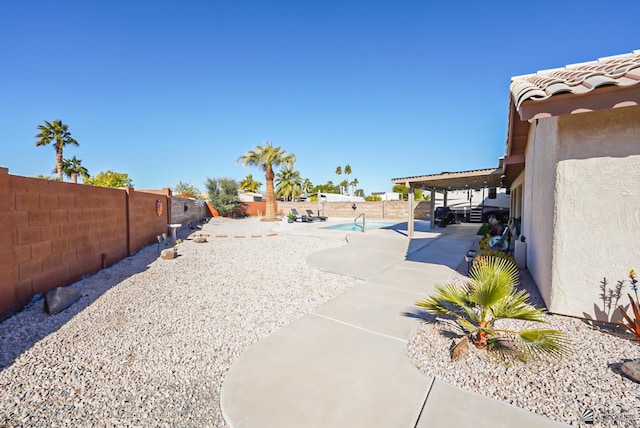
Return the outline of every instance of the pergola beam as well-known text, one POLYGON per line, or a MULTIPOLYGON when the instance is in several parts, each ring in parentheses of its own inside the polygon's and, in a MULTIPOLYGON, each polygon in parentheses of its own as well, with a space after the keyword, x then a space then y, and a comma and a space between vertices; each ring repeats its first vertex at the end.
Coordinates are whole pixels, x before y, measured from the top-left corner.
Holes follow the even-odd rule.
POLYGON ((444 193, 444 202, 446 207, 447 201, 447 192, 456 190, 483 189, 490 187, 501 187, 503 178, 503 168, 499 167, 494 168, 456 172, 445 172, 438 174, 398 178, 392 179, 392 183, 405 185, 409 189, 408 198, 409 207, 408 226, 408 232, 409 238, 412 238, 414 233, 414 213, 413 204, 414 200, 413 189, 420 188, 431 191, 430 206, 431 216, 430 228, 434 230, 435 200, 437 191, 444 193))

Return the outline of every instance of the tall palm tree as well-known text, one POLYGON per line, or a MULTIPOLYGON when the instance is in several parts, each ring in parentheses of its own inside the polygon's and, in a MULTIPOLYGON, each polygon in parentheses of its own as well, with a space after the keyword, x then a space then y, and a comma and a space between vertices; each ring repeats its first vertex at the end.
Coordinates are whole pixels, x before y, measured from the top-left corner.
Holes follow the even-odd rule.
POLYGON ((351 185, 353 190, 353 194, 355 195, 357 186, 359 184, 359 180, 356 178, 354 178, 352 182, 349 184, 351 185))
MULTIPOLYGON (((347 177, 347 183, 349 183, 349 176, 352 172, 352 170, 349 164, 347 164, 344 168, 344 172, 347 177)), ((347 195, 349 194, 348 185, 346 187, 346 191, 347 195)))
POLYGON ((266 207, 264 220, 271 221, 276 220, 276 215, 274 191, 274 185, 273 183, 275 174, 273 168, 286 164, 291 167, 295 161, 295 155, 286 153, 281 147, 273 147, 270 141, 266 141, 264 146, 256 146, 256 149, 248 151, 245 155, 239 157, 236 162, 242 162, 245 167, 249 165, 257 167, 265 172, 266 188, 266 207))
POLYGON ((78 160, 75 155, 72 159, 63 159, 62 164, 62 168, 64 176, 70 178, 72 183, 77 183, 78 176, 80 176, 84 179, 87 179, 89 177, 89 173, 87 169, 81 165, 81 160, 78 160))
POLYGON ((302 183, 301 186, 302 190, 307 193, 307 194, 311 192, 314 186, 313 185, 309 178, 305 178, 302 183))
POLYGON ((470 340, 476 347, 488 349, 501 348, 505 337, 515 338, 519 344, 515 352, 519 355, 541 355, 560 356, 569 352, 571 342, 561 330, 534 328, 517 330, 498 328, 495 322, 501 319, 511 319, 529 322, 546 323, 544 310, 534 307, 527 302, 529 295, 524 291, 516 291, 515 286, 518 279, 518 270, 514 263, 508 259, 484 256, 479 258, 477 264, 470 273, 470 280, 463 287, 453 283, 437 286, 434 295, 416 303, 432 314, 452 317, 465 335, 455 348, 465 344, 470 340))
POLYGON ((63 181, 63 148, 67 145, 79 146, 79 144, 71 135, 68 129, 68 125, 62 123, 61 120, 55 120, 52 122, 44 121, 45 125, 37 125, 37 128, 41 131, 34 137, 37 139, 36 146, 45 146, 54 141, 54 148, 56 152, 56 168, 59 180, 63 181))
MULTIPOLYGON (((341 173, 342 175, 342 168, 341 166, 337 166, 335 172, 338 176, 338 181, 340 178, 341 173)), ((338 193, 342 194, 342 188, 340 188, 340 192, 338 193)))
POLYGON ((254 179, 252 175, 253 174, 248 174, 245 178, 240 181, 240 186, 239 184, 240 189, 249 192, 257 193, 259 189, 262 184, 254 179))
POLYGON ((339 183, 340 189, 341 194, 348 194, 348 191, 346 190, 348 187, 348 183, 346 179, 339 183))
POLYGON ((289 166, 279 170, 275 178, 276 184, 275 193, 277 197, 293 198, 300 195, 301 191, 302 180, 299 172, 292 167, 294 166, 289 166))

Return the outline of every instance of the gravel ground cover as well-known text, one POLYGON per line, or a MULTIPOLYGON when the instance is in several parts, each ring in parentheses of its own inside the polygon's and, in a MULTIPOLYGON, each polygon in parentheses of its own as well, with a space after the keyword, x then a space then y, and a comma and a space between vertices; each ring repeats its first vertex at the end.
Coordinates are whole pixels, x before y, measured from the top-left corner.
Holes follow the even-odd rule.
POLYGON ((305 262, 305 257, 315 251, 344 245, 343 240, 272 234, 273 223, 260 222, 256 218, 233 220, 214 218, 201 231, 210 235, 209 242, 200 244, 187 240, 177 246, 180 256, 173 260, 159 260, 157 245, 152 245, 115 265, 71 285, 83 293, 81 301, 60 314, 49 316, 43 311, 43 300, 36 301, 20 313, 0 324, 0 426, 142 426, 225 427, 219 404, 219 395, 224 376, 235 359, 251 345, 354 285, 355 279, 319 271, 305 262))
MULTIPOLYGON (((495 358, 488 358, 485 352, 476 350, 472 345, 466 357, 454 362, 450 360, 449 347, 456 338, 458 330, 450 323, 436 322, 435 318, 426 314, 408 344, 408 355, 421 372, 456 386, 482 394, 574 426, 615 427, 640 427, 640 385, 621 374, 620 366, 625 360, 640 358, 640 345, 630 339, 631 335, 592 327, 583 321, 568 317, 547 315, 547 319, 551 328, 559 329, 568 334, 573 343, 573 354, 561 360, 530 362, 526 363, 495 358), (594 424, 585 425, 581 420, 581 415, 588 409, 593 410, 594 424)), ((521 271, 519 286, 529 292, 534 305, 544 307, 543 301, 528 271, 521 271)), ((462 264, 452 279, 453 283, 463 283, 467 278, 461 273, 466 271, 466 262, 462 264)), ((505 327, 518 327, 523 325, 512 321, 504 321, 501 325, 505 327)))

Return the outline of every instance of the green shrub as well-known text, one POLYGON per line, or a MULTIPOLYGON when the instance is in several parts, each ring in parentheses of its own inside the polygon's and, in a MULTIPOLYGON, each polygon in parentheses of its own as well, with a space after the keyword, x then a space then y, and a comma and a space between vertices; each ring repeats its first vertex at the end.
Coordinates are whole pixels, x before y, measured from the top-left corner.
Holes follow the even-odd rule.
POLYGON ((479 229, 476 235, 485 236, 488 234, 488 226, 485 222, 479 229))

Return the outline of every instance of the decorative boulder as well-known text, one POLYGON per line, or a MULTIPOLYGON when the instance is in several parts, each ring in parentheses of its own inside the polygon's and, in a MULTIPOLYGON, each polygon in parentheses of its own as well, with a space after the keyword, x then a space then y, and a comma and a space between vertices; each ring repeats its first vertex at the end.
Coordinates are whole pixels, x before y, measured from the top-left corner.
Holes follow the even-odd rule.
POLYGON ((177 252, 178 254, 177 248, 169 248, 171 249, 166 249, 162 250, 161 254, 161 258, 166 260, 175 259, 177 256, 177 252))
POLYGON ((193 240, 196 243, 202 243, 207 242, 207 236, 202 234, 198 234, 200 235, 195 236, 193 240))
POLYGON ((628 377, 636 382, 640 383, 640 359, 637 359, 624 362, 621 367, 621 371, 628 377))
POLYGON ((46 293, 44 305, 46 312, 52 315, 63 311, 68 308, 79 300, 81 296, 77 290, 66 287, 59 287, 46 293))

